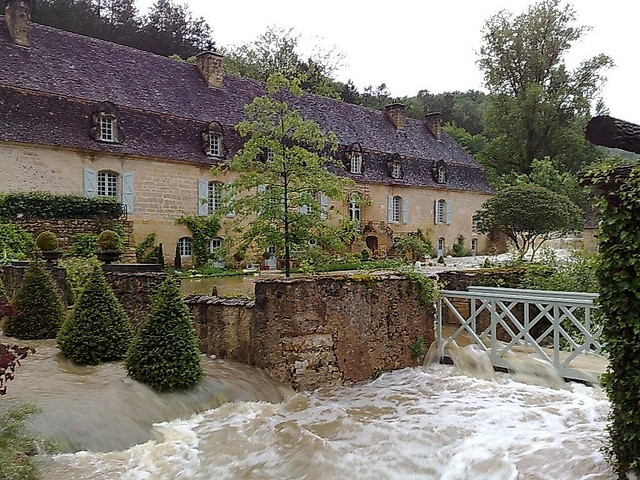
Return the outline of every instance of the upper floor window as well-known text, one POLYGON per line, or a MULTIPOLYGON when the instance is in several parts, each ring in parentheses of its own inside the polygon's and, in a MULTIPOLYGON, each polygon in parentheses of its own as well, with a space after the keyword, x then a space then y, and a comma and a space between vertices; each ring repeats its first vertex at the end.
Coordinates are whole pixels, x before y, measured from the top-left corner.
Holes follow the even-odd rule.
POLYGON ((177 246, 178 254, 181 256, 192 256, 192 239, 189 237, 181 237, 178 241, 177 246))
POLYGON ((434 224, 451 224, 452 210, 451 201, 445 201, 444 199, 440 199, 435 201, 434 208, 434 224))
POLYGON ((437 178, 437 182, 440 183, 446 183, 446 171, 445 167, 441 165, 441 166, 438 167, 437 178))
POLYGON ((361 216, 360 197, 357 193, 352 193, 349 198, 349 219, 352 221, 358 222, 361 220, 361 216))
POLYGON ((98 171, 97 174, 97 195, 100 196, 112 197, 117 198, 118 196, 118 176, 116 173, 108 171, 98 171))
POLYGON ((222 201, 224 186, 221 182, 212 181, 208 183, 208 190, 207 199, 208 213, 210 214, 214 212, 222 207, 222 201))
POLYGON ((118 119, 117 108, 110 102, 102 102, 99 106, 97 111, 93 112, 92 117, 93 126, 91 132, 93 138, 98 141, 110 143, 118 143, 123 141, 123 136, 118 119))
POLYGON ((223 157, 226 155, 226 151, 224 143, 224 133, 222 125, 216 121, 212 121, 207 127, 207 129, 201 132, 202 147, 205 154, 209 156, 219 157, 223 157))
POLYGON ((407 224, 409 219, 408 210, 408 198, 397 195, 395 196, 387 196, 387 223, 400 223, 407 224))
POLYGON ((402 177, 401 168, 400 164, 398 162, 394 162, 391 167, 391 177, 397 179, 398 179, 402 177))

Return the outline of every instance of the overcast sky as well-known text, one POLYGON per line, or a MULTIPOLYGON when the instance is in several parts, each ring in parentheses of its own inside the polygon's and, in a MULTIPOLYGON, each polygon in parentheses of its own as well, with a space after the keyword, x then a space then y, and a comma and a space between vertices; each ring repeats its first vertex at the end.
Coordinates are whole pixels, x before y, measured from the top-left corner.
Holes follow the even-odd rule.
MULTIPOLYGON (((203 16, 212 28, 217 46, 227 46, 249 43, 271 26, 290 29, 301 35, 305 46, 320 45, 324 51, 333 48, 344 55, 343 67, 334 74, 335 79, 344 81, 351 79, 361 93, 367 85, 377 86, 384 82, 392 96, 415 96, 422 88, 434 93, 454 90, 483 89, 482 76, 476 65, 482 27, 489 17, 503 9, 516 13, 526 11, 532 0, 396 0, 375 2, 359 0, 324 0, 320 1, 280 0, 240 0, 220 2, 209 0, 178 0, 178 4, 186 2, 194 16, 203 16)), ((640 57, 638 53, 638 27, 640 20, 640 3, 636 0, 576 0, 572 3, 577 13, 577 24, 593 27, 580 43, 575 44, 567 61, 570 67, 576 66, 580 61, 600 53, 609 54, 617 65, 607 73, 608 80, 602 94, 612 116, 640 124, 640 97, 638 93, 640 75, 640 57)), ((155 0, 138 0, 142 14, 155 0)))

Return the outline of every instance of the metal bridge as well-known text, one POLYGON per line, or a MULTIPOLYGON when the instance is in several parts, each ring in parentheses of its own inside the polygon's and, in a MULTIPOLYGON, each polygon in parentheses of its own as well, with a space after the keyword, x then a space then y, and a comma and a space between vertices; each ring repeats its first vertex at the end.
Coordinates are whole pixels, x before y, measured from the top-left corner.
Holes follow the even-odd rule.
POLYGON ((436 338, 439 358, 453 357, 449 348, 455 345, 464 346, 471 344, 486 352, 495 368, 510 370, 509 355, 530 355, 551 363, 563 378, 598 384, 600 375, 606 370, 607 360, 602 354, 599 339, 602 329, 595 320, 599 312, 596 304, 597 294, 572 292, 548 291, 472 286, 466 291, 455 291, 443 290, 437 304, 436 321, 436 338))

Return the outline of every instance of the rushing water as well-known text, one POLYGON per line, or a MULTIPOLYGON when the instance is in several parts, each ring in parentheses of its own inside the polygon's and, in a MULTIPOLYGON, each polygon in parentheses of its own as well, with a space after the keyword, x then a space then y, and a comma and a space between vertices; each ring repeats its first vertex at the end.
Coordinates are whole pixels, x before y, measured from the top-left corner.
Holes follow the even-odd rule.
POLYGON ((485 379, 462 374, 455 366, 441 365, 400 370, 359 385, 295 394, 260 372, 241 365, 205 359, 207 379, 194 393, 161 395, 127 379, 118 363, 97 367, 74 367, 57 355, 53 344, 39 344, 36 356, 26 358, 9 387, 9 395, 1 400, 29 400, 44 409, 32 426, 61 443, 68 453, 38 457, 45 480, 94 479, 436 479, 448 480, 479 479, 610 479, 614 477, 600 449, 604 440, 609 403, 601 390, 576 383, 553 388, 519 382, 504 373, 485 379))

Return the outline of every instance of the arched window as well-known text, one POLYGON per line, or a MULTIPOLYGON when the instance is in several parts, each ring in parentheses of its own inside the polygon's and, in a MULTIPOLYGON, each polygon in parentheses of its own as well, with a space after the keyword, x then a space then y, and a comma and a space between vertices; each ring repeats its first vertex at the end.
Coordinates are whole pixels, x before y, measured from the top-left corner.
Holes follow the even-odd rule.
POLYGON ((476 255, 477 251, 478 243, 478 239, 476 238, 472 238, 471 241, 471 250, 473 255, 476 255))
POLYGON ((209 181, 208 184, 208 193, 207 197, 208 213, 210 214, 218 210, 222 207, 222 199, 223 195, 224 187, 223 183, 215 181, 209 181))
POLYGON ((359 222, 361 219, 360 196, 356 193, 352 193, 349 198, 349 220, 359 222))
POLYGON ((110 171, 98 171, 96 179, 97 181, 97 196, 111 197, 116 198, 118 197, 118 174, 114 172, 110 171))
POLYGON ((447 170, 446 163, 442 160, 432 163, 432 175, 436 183, 443 184, 447 182, 447 170))
POLYGON ((440 184, 446 183, 446 169, 444 165, 440 165, 438 166, 437 175, 437 183, 442 183, 440 184))
POLYGON ((92 113, 92 120, 93 126, 91 132, 93 138, 98 141, 110 143, 117 143, 122 142, 124 137, 120 128, 119 127, 117 107, 112 102, 102 102, 99 105, 97 110, 92 113))
POLYGON ((359 152, 352 152, 351 157, 351 173, 357 174, 361 174, 362 172, 362 154, 359 152))
POLYGON ((445 238, 443 237, 439 237, 437 243, 437 255, 439 256, 443 256, 445 253, 445 238))
POLYGON ((189 237, 182 237, 178 239, 177 247, 178 249, 178 254, 181 256, 192 256, 192 239, 189 237))

